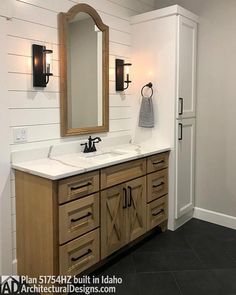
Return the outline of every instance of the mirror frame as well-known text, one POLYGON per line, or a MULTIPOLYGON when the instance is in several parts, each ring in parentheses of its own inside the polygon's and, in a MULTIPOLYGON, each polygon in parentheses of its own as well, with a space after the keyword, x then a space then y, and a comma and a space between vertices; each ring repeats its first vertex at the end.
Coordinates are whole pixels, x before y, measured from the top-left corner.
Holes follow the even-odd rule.
POLYGON ((61 135, 62 137, 79 135, 92 133, 107 132, 109 131, 109 27, 103 23, 101 18, 95 9, 90 6, 86 4, 77 4, 70 9, 67 13, 59 13, 58 17, 59 33, 59 39, 60 75, 60 117, 61 135), (103 107, 102 112, 103 124, 100 126, 91 127, 73 128, 68 128, 68 110, 67 103, 68 99, 67 88, 67 45, 66 43, 68 31, 67 28, 67 23, 75 17, 80 12, 89 14, 92 18, 96 26, 103 32, 102 37, 103 46, 102 67, 102 99, 103 97, 102 105, 103 107))

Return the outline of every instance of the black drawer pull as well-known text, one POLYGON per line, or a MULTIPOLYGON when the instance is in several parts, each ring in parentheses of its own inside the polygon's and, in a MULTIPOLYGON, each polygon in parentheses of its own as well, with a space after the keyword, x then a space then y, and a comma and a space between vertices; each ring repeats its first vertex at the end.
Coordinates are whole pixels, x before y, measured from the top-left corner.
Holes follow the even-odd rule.
POLYGON ((165 162, 164 160, 159 160, 161 161, 153 162, 153 165, 157 165, 161 164, 165 162))
POLYGON ((163 210, 165 209, 161 209, 161 210, 155 213, 152 213, 152 216, 157 216, 165 211, 163 210))
POLYGON ((156 188, 161 186, 165 184, 166 183, 162 182, 161 183, 157 185, 153 185, 153 188, 156 188))
POLYGON ((93 183, 89 182, 85 184, 84 185, 76 186, 69 188, 72 190, 70 191, 78 190, 78 189, 86 187, 92 185, 92 184, 93 183))
POLYGON ((181 109, 180 107, 179 115, 183 115, 183 108, 184 102, 183 98, 180 97, 179 100, 181 104, 181 109))
POLYGON ((88 251, 82 255, 78 257, 72 257, 71 260, 73 262, 77 261, 82 258, 86 256, 92 252, 91 248, 90 250, 89 248, 88 251))
POLYGON ((180 130, 180 134, 178 138, 179 141, 182 141, 183 139, 183 124, 181 123, 179 123, 180 130))
POLYGON ((132 187, 128 186, 129 191, 130 193, 129 194, 129 198, 128 207, 131 207, 132 203, 132 187))
POLYGON ((123 188, 124 196, 124 200, 123 209, 126 209, 127 207, 127 189, 125 188, 123 188))
POLYGON ((87 214, 81 217, 75 219, 73 218, 72 217, 71 222, 76 222, 83 219, 92 215, 91 211, 90 213, 89 211, 87 214))

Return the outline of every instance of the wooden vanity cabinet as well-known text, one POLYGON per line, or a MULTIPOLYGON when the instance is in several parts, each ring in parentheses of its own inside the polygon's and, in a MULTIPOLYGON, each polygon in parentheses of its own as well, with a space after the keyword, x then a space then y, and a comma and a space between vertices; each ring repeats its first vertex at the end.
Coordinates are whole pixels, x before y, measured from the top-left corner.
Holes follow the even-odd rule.
POLYGON ((168 216, 168 152, 108 167, 91 172, 55 181, 36 176, 16 170, 16 207, 17 241, 17 254, 18 274, 33 277, 37 277, 41 275, 76 275, 87 270, 94 265, 99 266, 99 262, 124 246, 137 239, 156 226, 166 224, 168 216))

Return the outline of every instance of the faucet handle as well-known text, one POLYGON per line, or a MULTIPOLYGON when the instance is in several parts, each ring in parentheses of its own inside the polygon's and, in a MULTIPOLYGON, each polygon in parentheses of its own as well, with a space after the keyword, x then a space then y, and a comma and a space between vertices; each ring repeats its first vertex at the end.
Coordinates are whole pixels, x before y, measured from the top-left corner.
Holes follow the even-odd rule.
POLYGON ((84 151, 84 153, 88 152, 88 144, 87 143, 83 143, 79 145, 84 146, 85 146, 84 149, 83 153, 84 151))
POLYGON ((102 141, 103 140, 99 137, 95 137, 94 139, 91 140, 95 143, 98 143, 102 141))
POLYGON ((93 142, 92 149, 93 152, 96 152, 97 150, 95 144, 97 142, 93 142))

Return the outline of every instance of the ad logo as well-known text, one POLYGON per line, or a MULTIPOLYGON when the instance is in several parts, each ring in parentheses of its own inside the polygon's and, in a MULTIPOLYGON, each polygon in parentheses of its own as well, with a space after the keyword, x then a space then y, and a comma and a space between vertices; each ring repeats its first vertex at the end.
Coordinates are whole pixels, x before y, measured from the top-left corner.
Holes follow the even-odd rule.
POLYGON ((18 294, 22 294, 20 293, 21 289, 21 280, 19 276, 0 276, 0 294, 9 294, 13 295, 18 294))

